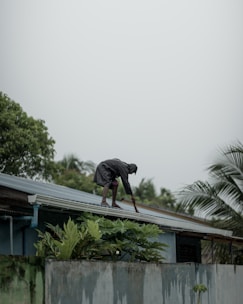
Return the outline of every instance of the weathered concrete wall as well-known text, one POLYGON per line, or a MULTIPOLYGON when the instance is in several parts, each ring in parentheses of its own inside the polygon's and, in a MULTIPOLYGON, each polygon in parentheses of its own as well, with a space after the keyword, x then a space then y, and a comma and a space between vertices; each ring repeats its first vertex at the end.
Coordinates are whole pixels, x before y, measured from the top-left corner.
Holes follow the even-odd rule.
POLYGON ((225 265, 171 264, 164 264, 160 265, 144 263, 134 263, 118 262, 114 263, 102 262, 76 261, 46 261, 46 304, 95 304, 99 303, 114 304, 196 304, 196 295, 192 289, 196 284, 204 284, 208 289, 201 297, 201 304, 242 304, 242 298, 243 266, 225 265))
POLYGON ((0 304, 97 304, 101 303, 112 304, 197 304, 196 296, 192 289, 197 284, 204 284, 208 289, 201 297, 201 304, 243 304, 242 298, 243 266, 225 265, 179 264, 160 264, 116 262, 84 261, 59 261, 47 260, 45 266, 45 289, 44 285, 44 268, 41 260, 35 257, 0 256, 0 304))
POLYGON ((40 258, 34 257, 6 256, 0 256, 0 304, 44 304, 44 262, 40 258))

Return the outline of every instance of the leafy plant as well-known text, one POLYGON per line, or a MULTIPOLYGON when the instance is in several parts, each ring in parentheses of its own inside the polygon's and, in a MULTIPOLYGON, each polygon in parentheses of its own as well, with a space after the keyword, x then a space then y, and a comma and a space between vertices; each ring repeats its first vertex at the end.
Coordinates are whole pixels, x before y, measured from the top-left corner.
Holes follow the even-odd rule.
POLYGON ((48 231, 44 233, 38 230, 40 239, 35 245, 38 256, 55 258, 60 259, 67 259, 71 258, 80 259, 122 260, 135 261, 161 262, 163 260, 162 253, 166 245, 155 240, 161 232, 157 225, 147 224, 140 224, 127 220, 122 220, 118 219, 114 221, 101 217, 92 215, 87 213, 78 218, 76 223, 70 219, 64 225, 63 229, 58 226, 47 224, 48 231))
POLYGON ((63 230, 58 226, 53 226, 50 224, 46 225, 52 232, 52 234, 49 232, 42 233, 42 232, 38 230, 41 240, 35 246, 37 250, 37 256, 46 256, 55 257, 59 259, 69 259, 72 255, 74 249, 81 237, 80 233, 78 230, 78 226, 69 218, 68 222, 64 223, 63 230))
POLYGON ((58 258, 61 259, 68 259, 70 258, 75 247, 79 241, 80 239, 80 234, 77 226, 70 218, 67 223, 68 224, 64 223, 63 236, 60 240, 54 240, 54 244, 57 248, 58 258))
POLYGON ((197 292, 198 297, 197 298, 197 304, 200 304, 200 297, 202 292, 206 292, 207 291, 207 287, 203 284, 196 284, 193 288, 193 290, 196 294, 197 292))
POLYGON ((102 217, 86 214, 78 219, 81 221, 86 222, 88 218, 98 221, 100 229, 102 233, 102 246, 107 249, 103 251, 103 255, 99 258, 105 259, 135 261, 161 262, 163 260, 162 253, 167 245, 156 241, 157 236, 162 233, 158 226, 153 224, 141 224, 131 221, 118 219, 114 221, 102 217))

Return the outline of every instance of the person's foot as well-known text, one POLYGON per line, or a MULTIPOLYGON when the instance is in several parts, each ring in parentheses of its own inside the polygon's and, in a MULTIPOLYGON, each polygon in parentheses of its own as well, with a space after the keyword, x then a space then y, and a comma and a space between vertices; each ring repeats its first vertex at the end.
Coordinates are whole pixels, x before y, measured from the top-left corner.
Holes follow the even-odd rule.
POLYGON ((108 203, 106 201, 102 201, 101 204, 101 206, 106 207, 110 207, 108 203))
POLYGON ((120 206, 115 203, 112 203, 112 207, 115 208, 123 209, 120 207, 120 206))

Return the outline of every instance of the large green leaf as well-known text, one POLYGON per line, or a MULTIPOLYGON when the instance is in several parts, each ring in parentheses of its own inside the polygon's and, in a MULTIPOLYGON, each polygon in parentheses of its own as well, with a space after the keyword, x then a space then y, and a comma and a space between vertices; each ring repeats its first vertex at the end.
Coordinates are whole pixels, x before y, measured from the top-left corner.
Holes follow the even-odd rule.
POLYGON ((101 238, 102 234, 99 228, 99 226, 98 222, 90 220, 87 220, 87 226, 89 234, 96 240, 99 240, 101 238))
POLYGON ((68 224, 64 223, 64 231, 63 238, 60 240, 54 240, 54 244, 56 245, 58 249, 58 253, 57 258, 60 259, 67 259, 71 258, 71 256, 75 247, 79 241, 80 239, 80 234, 78 230, 78 227, 70 218, 67 223, 68 224))

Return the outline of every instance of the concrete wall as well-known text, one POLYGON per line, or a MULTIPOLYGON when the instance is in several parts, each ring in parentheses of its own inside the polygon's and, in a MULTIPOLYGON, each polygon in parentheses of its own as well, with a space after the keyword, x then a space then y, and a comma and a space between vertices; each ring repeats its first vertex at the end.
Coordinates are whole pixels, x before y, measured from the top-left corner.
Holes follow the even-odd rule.
POLYGON ((192 290, 195 284, 203 284, 209 289, 201 296, 201 304, 242 304, 242 298, 243 266, 225 265, 178 264, 162 264, 134 263, 118 262, 114 263, 102 262, 76 261, 46 261, 45 276, 46 304, 95 304, 99 303, 114 304, 197 304, 196 293, 192 290))
POLYGON ((197 304, 196 294, 192 290, 195 284, 203 284, 209 289, 201 296, 201 304, 243 304, 242 298, 243 266, 226 265, 178 264, 159 264, 141 263, 86 261, 61 261, 47 260, 44 269, 42 260, 35 257, 0 256, 0 303, 7 304, 94 304, 102 303, 113 304, 197 304))
POLYGON ((4 256, 0 256, 0 304, 44 304, 44 262, 42 259, 35 257, 4 256))

